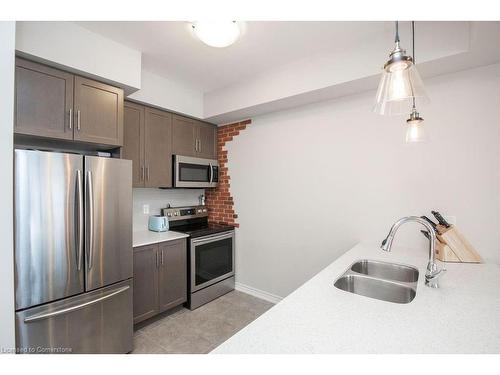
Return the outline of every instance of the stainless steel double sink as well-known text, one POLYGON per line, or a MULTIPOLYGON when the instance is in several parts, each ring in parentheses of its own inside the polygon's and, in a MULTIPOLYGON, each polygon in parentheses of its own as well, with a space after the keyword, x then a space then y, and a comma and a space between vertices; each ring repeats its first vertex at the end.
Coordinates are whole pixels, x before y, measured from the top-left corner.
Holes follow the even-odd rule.
POLYGON ((348 270, 337 279, 334 284, 335 287, 344 291, 359 295, 384 301, 402 304, 410 303, 415 298, 419 271, 414 267, 398 264, 364 259, 357 261, 350 266, 348 270))

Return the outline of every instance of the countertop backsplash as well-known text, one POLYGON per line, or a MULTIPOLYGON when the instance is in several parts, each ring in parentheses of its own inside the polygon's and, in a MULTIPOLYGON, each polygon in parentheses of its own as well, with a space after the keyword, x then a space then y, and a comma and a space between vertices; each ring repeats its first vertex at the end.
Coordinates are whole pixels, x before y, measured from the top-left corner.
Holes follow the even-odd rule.
POLYGON ((199 204, 198 196, 205 193, 204 189, 165 189, 143 188, 133 188, 133 231, 144 230, 148 228, 148 219, 150 215, 160 214, 161 208, 165 207, 169 204, 174 207, 199 204), (143 205, 149 205, 149 214, 143 214, 143 205))

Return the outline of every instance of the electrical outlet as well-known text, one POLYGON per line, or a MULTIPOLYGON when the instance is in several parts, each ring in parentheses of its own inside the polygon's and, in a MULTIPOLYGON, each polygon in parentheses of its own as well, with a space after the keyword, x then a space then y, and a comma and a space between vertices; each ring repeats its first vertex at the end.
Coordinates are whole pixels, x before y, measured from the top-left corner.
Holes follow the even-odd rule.
POLYGON ((456 216, 449 216, 445 215, 444 218, 450 225, 456 225, 457 220, 456 216))
POLYGON ((143 207, 143 214, 149 214, 150 210, 149 204, 144 204, 143 207))

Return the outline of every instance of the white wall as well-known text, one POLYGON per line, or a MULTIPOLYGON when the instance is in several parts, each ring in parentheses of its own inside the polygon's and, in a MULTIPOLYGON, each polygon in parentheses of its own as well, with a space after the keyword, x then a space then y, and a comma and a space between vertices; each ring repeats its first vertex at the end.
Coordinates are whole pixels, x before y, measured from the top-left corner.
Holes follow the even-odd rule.
POLYGON ((199 201, 198 198, 201 194, 204 194, 204 189, 162 189, 140 188, 135 188, 133 191, 133 231, 148 230, 148 218, 152 215, 160 214, 161 208, 165 208, 169 204, 173 207, 177 207, 191 205, 197 205, 199 201), (149 205, 150 214, 143 214, 143 205, 145 204, 149 205))
POLYGON ((140 101, 149 104, 154 105, 195 117, 203 118, 203 92, 176 80, 163 77, 143 69, 142 78, 141 89, 128 96, 131 99, 140 101))
MULTIPOLYGON (((500 232, 498 228, 500 209, 500 124, 498 118, 500 98, 500 64, 429 79, 425 81, 432 103, 421 111, 432 139, 428 144, 405 144, 405 119, 379 116, 371 112, 375 92, 324 102, 254 118, 251 125, 228 145, 229 171, 231 178, 231 190, 241 226, 237 233, 237 281, 245 285, 284 297, 359 241, 380 243, 395 220, 403 216, 430 214, 431 208, 456 217, 458 226, 486 260, 500 263, 500 232)), ((427 243, 415 226, 402 229, 395 242, 415 247, 422 257, 427 257, 427 243)))
POLYGON ((41 22, 28 21, 24 22, 17 22, 16 39, 16 49, 23 53, 39 59, 49 61, 57 64, 61 67, 120 85, 128 92, 139 89, 141 85, 141 52, 130 48, 94 33, 72 22, 63 22, 59 21, 49 22, 45 21, 41 22))
POLYGON ((3 349, 13 348, 15 344, 14 317, 14 292, 13 227, 13 134, 14 88, 15 23, 2 21, 0 25, 0 159, 2 163, 0 170, 0 208, 0 236, 1 240, 0 253, 0 354, 3 349))

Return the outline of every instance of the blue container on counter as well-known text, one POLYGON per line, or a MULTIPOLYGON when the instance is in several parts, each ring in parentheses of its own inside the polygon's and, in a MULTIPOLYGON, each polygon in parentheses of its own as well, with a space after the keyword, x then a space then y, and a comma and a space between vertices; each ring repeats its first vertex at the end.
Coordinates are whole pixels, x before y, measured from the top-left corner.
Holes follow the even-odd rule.
POLYGON ((166 216, 156 215, 149 217, 149 224, 148 226, 150 231, 160 232, 164 232, 169 230, 169 224, 168 220, 166 216))

